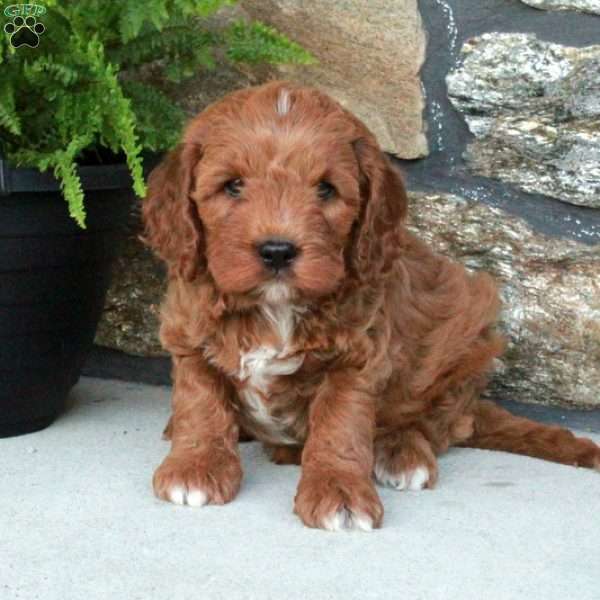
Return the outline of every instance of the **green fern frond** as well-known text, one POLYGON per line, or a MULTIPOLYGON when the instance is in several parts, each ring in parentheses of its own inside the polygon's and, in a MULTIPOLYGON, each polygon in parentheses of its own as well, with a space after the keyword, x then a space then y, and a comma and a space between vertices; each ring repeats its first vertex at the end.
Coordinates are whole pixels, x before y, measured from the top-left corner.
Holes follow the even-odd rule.
POLYGON ((80 74, 75 66, 62 64, 51 55, 39 57, 27 65, 25 69, 28 77, 32 79, 39 79, 41 74, 46 74, 48 78, 53 79, 64 86, 69 86, 79 79, 80 74))
POLYGON ((134 191, 141 197, 145 196, 146 190, 143 175, 142 162, 140 156, 142 148, 139 144, 135 130, 136 119, 129 100, 125 96, 115 74, 113 66, 108 64, 105 71, 108 97, 106 103, 109 122, 105 122, 106 130, 113 129, 120 147, 125 153, 128 166, 132 175, 134 191))
POLYGON ((13 87, 10 86, 9 81, 0 79, 0 126, 5 128, 11 133, 15 135, 20 135, 21 131, 21 123, 15 109, 16 107, 13 87))
POLYGON ((123 68, 127 68, 159 59, 168 64, 175 62, 182 56, 192 55, 196 52, 211 47, 215 42, 215 36, 209 32, 200 31, 195 29, 188 24, 175 24, 160 31, 149 31, 138 37, 122 45, 107 48, 107 55, 110 61, 118 64, 123 68))
POLYGON ((62 192, 67 202, 70 216, 76 221, 81 228, 86 229, 84 203, 84 196, 80 179, 77 173, 75 162, 64 153, 57 153, 58 155, 55 162, 54 173, 56 177, 60 182, 62 192))
POLYGON ((142 9, 139 3, 129 2, 120 2, 119 18, 119 22, 118 26, 120 35, 121 42, 125 43, 134 38, 138 35, 145 21, 150 19, 150 13, 142 9))
POLYGON ((229 59, 235 62, 255 63, 264 62, 272 64, 286 63, 299 64, 312 64, 317 61, 310 53, 278 32, 273 28, 259 22, 247 23, 241 20, 232 24, 225 34, 225 38, 227 46, 227 55, 229 59))
POLYGON ((135 192, 141 196, 145 195, 141 156, 142 149, 157 151, 168 149, 177 142, 185 117, 184 112, 162 91, 163 83, 156 84, 156 75, 178 82, 215 66, 215 57, 224 55, 236 62, 275 62, 309 63, 314 61, 311 55, 273 29, 259 23, 238 22, 229 27, 212 22, 209 29, 201 21, 224 7, 235 4, 235 0, 125 0, 107 2, 103 0, 45 0, 46 13, 41 20, 46 28, 37 48, 12 48, 6 36, 0 36, 0 142, 2 151, 11 162, 19 166, 34 166, 41 170, 52 169, 59 181, 71 215, 81 226, 85 226, 83 195, 76 165, 81 152, 100 146, 125 154, 135 192), (138 78, 152 76, 142 83, 138 78))
POLYGON ((206 17, 210 16, 215 13, 220 9, 224 7, 233 5, 237 3, 237 0, 174 0, 173 4, 173 8, 185 16, 206 17))
POLYGON ((90 145, 92 141, 89 137, 83 136, 79 136, 74 138, 64 150, 59 150, 53 153, 48 159, 48 166, 54 166, 54 174, 60 182, 62 192, 68 204, 69 214, 78 224, 82 229, 86 227, 85 221, 84 194, 81 185, 81 181, 78 174, 75 159, 79 152, 90 145))
POLYGON ((125 80, 121 82, 125 96, 130 99, 131 105, 135 108, 136 118, 136 131, 146 148, 152 151, 158 151, 175 145, 178 141, 185 117, 184 111, 176 105, 164 94, 156 88, 140 82, 131 80, 125 80), (159 120, 155 117, 160 114, 159 120))
POLYGON ((159 31, 161 31, 166 23, 168 23, 170 19, 169 13, 169 9, 166 2, 163 0, 155 0, 149 7, 149 12, 150 20, 153 26, 159 31))

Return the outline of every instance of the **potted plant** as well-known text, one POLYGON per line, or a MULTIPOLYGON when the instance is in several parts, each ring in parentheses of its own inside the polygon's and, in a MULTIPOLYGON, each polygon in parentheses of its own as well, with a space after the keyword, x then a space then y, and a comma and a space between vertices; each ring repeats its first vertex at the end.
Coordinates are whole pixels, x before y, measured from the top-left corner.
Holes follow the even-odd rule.
POLYGON ((77 380, 87 353, 91 348, 109 280, 110 266, 122 227, 132 207, 132 197, 145 195, 141 152, 166 150, 176 141, 185 115, 157 86, 137 76, 148 66, 170 81, 181 81, 203 68, 214 68, 216 51, 237 62, 312 62, 310 55, 266 25, 240 21, 203 30, 197 19, 207 17, 232 0, 155 0, 150 4, 134 0, 73 2, 69 0, 45 0, 44 5, 24 4, 6 6, 0 41, 0 303, 0 437, 45 428, 62 410, 67 393, 77 380))

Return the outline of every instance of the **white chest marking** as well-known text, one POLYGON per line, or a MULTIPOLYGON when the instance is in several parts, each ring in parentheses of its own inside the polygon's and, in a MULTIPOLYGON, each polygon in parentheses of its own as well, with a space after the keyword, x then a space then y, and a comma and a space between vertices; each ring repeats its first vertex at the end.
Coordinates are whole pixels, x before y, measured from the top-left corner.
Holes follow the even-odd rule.
POLYGON ((252 417, 274 437, 283 443, 293 443, 295 441, 281 431, 289 424, 283 420, 274 418, 271 414, 265 399, 269 394, 270 385, 274 377, 295 373, 300 367, 304 359, 302 354, 289 355, 289 346, 293 334, 295 322, 295 312, 292 306, 285 304, 278 306, 265 306, 263 310, 264 314, 273 325, 279 337, 279 343, 277 347, 269 346, 261 346, 241 355, 238 378, 247 383, 240 394, 241 398, 252 413, 252 417))

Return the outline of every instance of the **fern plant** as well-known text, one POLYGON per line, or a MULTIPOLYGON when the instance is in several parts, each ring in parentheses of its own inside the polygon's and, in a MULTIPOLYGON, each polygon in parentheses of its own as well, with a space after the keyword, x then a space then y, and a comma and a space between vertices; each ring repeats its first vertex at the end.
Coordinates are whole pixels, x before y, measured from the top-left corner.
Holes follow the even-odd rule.
POLYGON ((59 181, 71 215, 81 227, 85 227, 85 210, 76 164, 84 151, 102 147, 125 155, 132 177, 135 192, 142 197, 145 193, 141 159, 142 150, 160 151, 171 147, 178 138, 185 114, 155 85, 131 76, 147 65, 159 70, 166 80, 179 82, 195 75, 199 70, 216 68, 216 56, 224 56, 232 62, 311 63, 313 59, 309 53, 273 29, 259 22, 238 21, 218 29, 203 27, 203 20, 236 0, 141 0, 87 0, 81 3, 70 0, 43 0, 43 6, 28 4, 10 6, 4 12, 5 33, 0 35, 0 154, 19 166, 32 166, 44 171, 51 168, 59 181), (23 34, 23 26, 29 29, 24 32, 40 42, 37 46, 14 43, 15 36, 23 34), (36 28, 33 18, 44 25, 36 28))

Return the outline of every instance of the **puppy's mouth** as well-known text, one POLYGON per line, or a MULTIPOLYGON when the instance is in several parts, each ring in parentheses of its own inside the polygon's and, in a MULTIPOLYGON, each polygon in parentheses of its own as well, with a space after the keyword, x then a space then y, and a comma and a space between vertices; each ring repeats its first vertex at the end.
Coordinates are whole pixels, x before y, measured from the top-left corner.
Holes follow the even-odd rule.
POLYGON ((276 304, 291 302, 298 305, 307 302, 312 302, 335 291, 345 276, 345 270, 342 254, 333 251, 327 252, 327 247, 323 244, 305 244, 296 246, 291 250, 287 245, 287 241, 280 238, 242 248, 234 246, 217 252, 217 245, 207 253, 209 269, 219 290, 223 293, 240 297, 245 296, 244 302, 276 304))
POLYGON ((261 285, 258 289, 259 294, 264 301, 269 304, 278 304, 287 303, 293 300, 296 295, 296 291, 288 281, 286 281, 278 275, 271 280, 261 285))
POLYGON ((278 237, 274 237, 263 241, 257 245, 257 252, 263 267, 267 280, 259 286, 258 292, 267 303, 289 302, 294 294, 294 287, 292 281, 294 277, 293 269, 301 252, 299 247, 290 240, 278 237))

